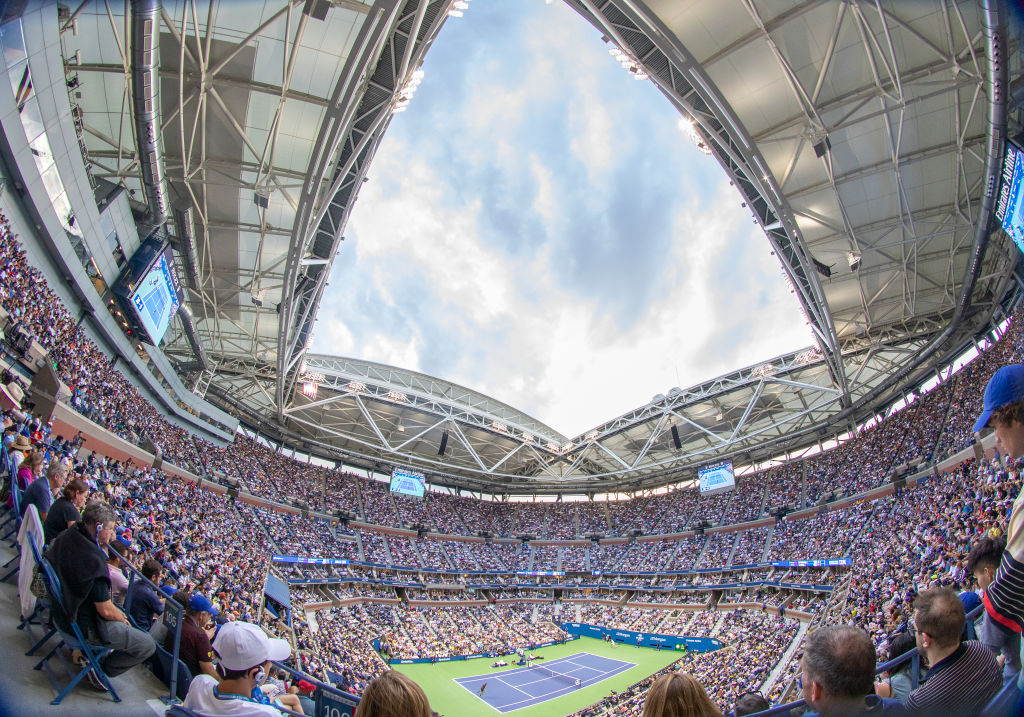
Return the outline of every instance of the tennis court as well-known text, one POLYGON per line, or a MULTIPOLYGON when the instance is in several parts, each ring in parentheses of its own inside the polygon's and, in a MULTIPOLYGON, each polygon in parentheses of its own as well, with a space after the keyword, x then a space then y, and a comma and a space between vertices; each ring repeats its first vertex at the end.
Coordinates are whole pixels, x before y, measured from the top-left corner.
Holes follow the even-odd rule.
POLYGON ((527 667, 505 670, 498 670, 485 674, 454 679, 457 684, 501 713, 509 712, 544 702, 596 683, 629 669, 637 664, 583 652, 542 663, 536 662, 527 667), (482 696, 479 692, 484 682, 487 686, 482 696))

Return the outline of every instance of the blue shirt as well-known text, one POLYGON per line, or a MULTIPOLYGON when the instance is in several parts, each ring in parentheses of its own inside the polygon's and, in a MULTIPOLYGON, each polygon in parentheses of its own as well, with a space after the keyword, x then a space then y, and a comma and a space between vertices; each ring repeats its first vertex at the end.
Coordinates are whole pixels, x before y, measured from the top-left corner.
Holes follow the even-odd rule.
POLYGON ((52 496, 50 491, 49 480, 45 477, 39 477, 34 480, 22 494, 20 500, 20 510, 22 518, 29 504, 35 505, 41 519, 44 513, 48 512, 52 503, 52 496))

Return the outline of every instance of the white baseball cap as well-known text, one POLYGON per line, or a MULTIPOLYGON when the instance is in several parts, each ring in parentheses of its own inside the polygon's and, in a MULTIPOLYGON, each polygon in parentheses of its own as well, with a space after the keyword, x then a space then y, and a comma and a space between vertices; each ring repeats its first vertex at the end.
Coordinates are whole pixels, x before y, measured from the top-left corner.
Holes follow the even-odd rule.
POLYGON ((235 621, 222 625, 213 642, 213 646, 219 656, 221 665, 230 670, 246 670, 269 660, 280 661, 288 658, 291 653, 291 646, 285 639, 271 638, 258 626, 249 622, 235 621))

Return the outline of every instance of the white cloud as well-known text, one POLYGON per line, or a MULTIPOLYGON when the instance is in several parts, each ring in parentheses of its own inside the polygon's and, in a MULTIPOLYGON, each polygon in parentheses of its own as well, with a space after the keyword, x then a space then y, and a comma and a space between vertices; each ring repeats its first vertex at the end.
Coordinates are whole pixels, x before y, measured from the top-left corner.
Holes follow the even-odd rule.
MULTIPOLYGON (((530 22, 517 86, 503 84, 500 64, 485 62, 462 69, 471 89, 462 106, 451 107, 442 127, 428 126, 416 117, 416 101, 382 143, 351 219, 346 261, 339 262, 315 332, 315 349, 426 371, 493 396, 573 437, 676 386, 684 387, 810 344, 811 335, 764 236, 739 206, 741 199, 713 161, 684 144, 656 149, 665 156, 656 179, 672 209, 671 242, 652 263, 659 273, 648 285, 657 287, 638 319, 624 323, 615 305, 600 292, 582 293, 567 280, 564 236, 588 217, 575 215, 583 205, 567 205, 565 167, 536 147, 522 148, 511 141, 532 115, 568 104, 575 108, 564 115, 570 147, 589 184, 580 188, 587 211, 607 212, 614 199, 610 174, 623 171, 621 149, 656 141, 632 128, 631 107, 602 105, 622 87, 607 88, 613 77, 634 83, 610 58, 590 27, 577 25, 564 29, 540 14, 530 22), (506 188, 517 218, 528 214, 548 237, 495 237, 486 189, 473 183, 497 167, 501 181, 521 180, 526 186, 506 188), (424 149, 440 131, 461 134, 433 155, 424 149), (463 175, 452 169, 444 152, 459 148, 463 175)), ((667 102, 658 95, 668 131, 660 141, 684 143, 667 102)), ((634 242, 636 252, 654 251, 642 235, 609 239, 634 242)), ((418 93, 430 92, 431 71, 418 93)))

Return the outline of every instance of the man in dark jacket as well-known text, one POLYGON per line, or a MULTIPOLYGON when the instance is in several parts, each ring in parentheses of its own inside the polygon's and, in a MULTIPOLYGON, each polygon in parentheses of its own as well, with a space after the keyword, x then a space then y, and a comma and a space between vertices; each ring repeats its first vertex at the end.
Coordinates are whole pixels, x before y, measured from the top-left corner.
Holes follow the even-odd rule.
MULTIPOLYGON (((148 633, 131 627, 127 617, 112 601, 105 546, 114 538, 118 518, 112 507, 103 502, 93 502, 86 506, 81 521, 63 532, 54 540, 47 554, 61 583, 65 613, 57 609, 53 609, 53 618, 61 629, 71 632, 70 622, 76 622, 90 643, 112 650, 102 661, 101 666, 107 675, 113 677, 146 660, 155 650, 155 643, 148 633)), ((100 682, 93 680, 93 685, 100 688, 100 682)))

